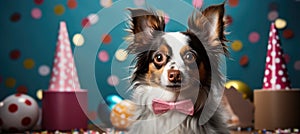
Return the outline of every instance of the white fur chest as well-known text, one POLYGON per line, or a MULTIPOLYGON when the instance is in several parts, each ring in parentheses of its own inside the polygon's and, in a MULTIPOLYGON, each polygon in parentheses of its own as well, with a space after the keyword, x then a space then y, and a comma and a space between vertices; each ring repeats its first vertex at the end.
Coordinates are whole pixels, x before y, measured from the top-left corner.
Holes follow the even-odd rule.
POLYGON ((160 89, 147 86, 140 86, 135 89, 134 88, 133 100, 138 106, 135 116, 139 119, 134 123, 130 129, 129 133, 135 134, 137 133, 156 134, 173 133, 171 134, 193 133, 198 132, 200 128, 197 122, 197 119, 194 119, 187 115, 181 113, 175 110, 171 110, 163 114, 161 114, 155 115, 152 110, 152 101, 154 98, 158 98, 162 99, 166 101, 171 101, 175 98, 175 94, 173 92, 169 92, 165 90, 160 89))

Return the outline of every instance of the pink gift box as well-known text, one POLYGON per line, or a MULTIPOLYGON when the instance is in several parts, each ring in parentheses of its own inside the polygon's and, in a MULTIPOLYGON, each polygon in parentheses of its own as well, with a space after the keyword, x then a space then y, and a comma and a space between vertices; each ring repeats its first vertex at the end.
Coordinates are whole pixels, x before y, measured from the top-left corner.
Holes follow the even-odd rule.
POLYGON ((42 108, 42 129, 50 131, 60 130, 61 131, 66 131, 74 129, 87 129, 88 118, 87 115, 87 108, 88 104, 87 91, 83 90, 79 90, 81 91, 74 91, 70 92, 66 91, 64 92, 50 91, 44 91, 43 93, 42 108))

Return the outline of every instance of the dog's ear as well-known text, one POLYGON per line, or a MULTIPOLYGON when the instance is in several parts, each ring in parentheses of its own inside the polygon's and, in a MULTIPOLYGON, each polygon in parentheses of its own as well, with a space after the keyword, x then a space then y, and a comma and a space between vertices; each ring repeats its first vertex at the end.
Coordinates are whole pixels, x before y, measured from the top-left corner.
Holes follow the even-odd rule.
POLYGON ((131 16, 130 27, 128 30, 130 34, 126 40, 129 40, 131 43, 127 49, 129 52, 134 53, 140 52, 145 50, 146 45, 149 45, 150 42, 156 32, 160 32, 164 31, 165 25, 164 19, 163 15, 151 10, 148 11, 143 9, 127 9, 131 12, 131 16))
POLYGON ((227 46, 223 43, 228 41, 225 37, 225 33, 224 31, 226 22, 224 21, 225 3, 222 3, 222 4, 210 6, 208 7, 203 11, 195 11, 189 19, 188 21, 189 31, 193 32, 194 33, 200 38, 206 41, 207 45, 214 46, 222 45, 222 46, 226 55, 228 53, 227 46))

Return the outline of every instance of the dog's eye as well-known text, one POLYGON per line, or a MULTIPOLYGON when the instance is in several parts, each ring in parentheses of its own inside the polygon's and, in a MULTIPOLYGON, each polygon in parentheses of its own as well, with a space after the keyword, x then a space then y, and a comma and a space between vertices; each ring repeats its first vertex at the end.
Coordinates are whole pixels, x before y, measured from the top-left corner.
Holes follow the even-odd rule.
POLYGON ((159 52, 157 52, 154 57, 154 62, 155 64, 160 66, 164 64, 166 62, 167 58, 163 53, 159 52))
POLYGON ((196 59, 196 55, 192 52, 188 52, 184 55, 183 59, 184 57, 184 59, 187 63, 191 63, 195 61, 196 59))

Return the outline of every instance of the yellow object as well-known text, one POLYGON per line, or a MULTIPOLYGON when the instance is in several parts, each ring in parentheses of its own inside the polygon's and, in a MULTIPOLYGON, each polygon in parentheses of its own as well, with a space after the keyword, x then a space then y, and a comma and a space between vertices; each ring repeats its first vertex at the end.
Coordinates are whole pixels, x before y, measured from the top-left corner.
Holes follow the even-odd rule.
POLYGON ((34 67, 35 63, 33 59, 25 59, 23 63, 24 67, 24 68, 28 69, 32 69, 34 67))
POLYGON ((241 41, 240 40, 237 40, 233 41, 231 45, 231 49, 234 51, 240 51, 242 49, 243 45, 241 41))
POLYGON ((58 6, 57 4, 54 8, 54 13, 57 15, 62 15, 65 11, 65 9, 63 5, 59 4, 58 6))
POLYGON ((118 61, 123 61, 127 59, 128 54, 124 49, 120 49, 116 51, 115 56, 118 61))
POLYGON ((13 78, 7 78, 5 82, 6 87, 11 88, 13 88, 16 84, 16 80, 13 78))
POLYGON ((247 84, 241 81, 237 80, 231 80, 225 83, 225 87, 228 89, 232 87, 236 89, 237 91, 241 93, 244 99, 248 99, 252 100, 253 92, 247 84))
POLYGON ((116 104, 116 105, 112 110, 110 115, 110 119, 113 126, 119 129, 127 129, 133 122, 134 121, 130 118, 133 116, 135 109, 135 104, 132 102, 128 100, 124 100, 116 104))
POLYGON ((283 19, 279 18, 275 20, 275 24, 276 28, 281 29, 285 28, 287 26, 287 22, 283 19))
POLYGON ((75 46, 82 46, 84 43, 84 36, 83 38, 82 34, 76 34, 74 35, 72 40, 75 46))
POLYGON ((42 100, 43 96, 43 91, 44 90, 40 89, 36 92, 36 95, 38 99, 42 100))

